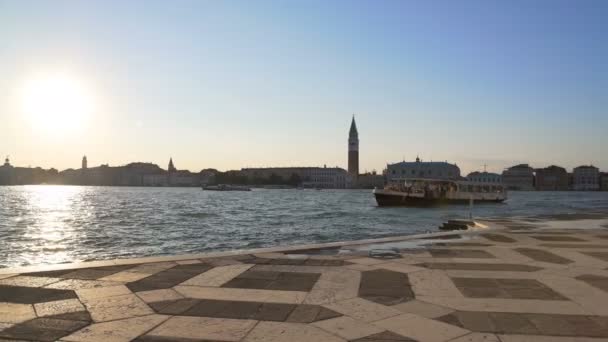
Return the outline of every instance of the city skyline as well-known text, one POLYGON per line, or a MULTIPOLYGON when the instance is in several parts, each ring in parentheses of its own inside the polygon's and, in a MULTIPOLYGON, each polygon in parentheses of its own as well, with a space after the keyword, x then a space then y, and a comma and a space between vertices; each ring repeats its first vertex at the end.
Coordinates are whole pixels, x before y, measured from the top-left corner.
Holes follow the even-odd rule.
POLYGON ((83 155, 89 156, 89 165, 123 165, 135 160, 164 165, 170 156, 184 169, 197 170, 210 167, 225 170, 267 166, 326 165, 347 168, 347 133, 351 115, 356 114, 360 143, 360 172, 381 170, 389 163, 420 158, 456 163, 464 174, 487 167, 488 171, 501 172, 504 168, 524 162, 539 167, 555 164, 569 169, 590 163, 605 171, 608 167, 607 144, 608 100, 603 91, 608 88, 608 47, 600 43, 608 32, 608 4, 601 1, 542 1, 533 3, 441 2, 310 2, 304 3, 179 1, 170 6, 161 2, 131 3, 108 1, 39 3, 0 1, 0 90, 0 155, 10 155, 13 164, 62 169, 77 168, 83 155))

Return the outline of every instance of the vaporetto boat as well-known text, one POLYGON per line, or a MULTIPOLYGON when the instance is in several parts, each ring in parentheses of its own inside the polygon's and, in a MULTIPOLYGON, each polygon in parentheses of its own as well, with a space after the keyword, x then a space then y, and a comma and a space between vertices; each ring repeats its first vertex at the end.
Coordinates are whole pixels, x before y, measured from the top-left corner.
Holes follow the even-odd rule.
POLYGON ((467 204, 471 202, 497 203, 501 203, 507 199, 507 192, 505 187, 500 183, 494 183, 476 182, 465 180, 449 180, 414 178, 408 178, 394 181, 390 183, 383 189, 374 189, 373 193, 379 206, 434 206, 450 204, 467 204))

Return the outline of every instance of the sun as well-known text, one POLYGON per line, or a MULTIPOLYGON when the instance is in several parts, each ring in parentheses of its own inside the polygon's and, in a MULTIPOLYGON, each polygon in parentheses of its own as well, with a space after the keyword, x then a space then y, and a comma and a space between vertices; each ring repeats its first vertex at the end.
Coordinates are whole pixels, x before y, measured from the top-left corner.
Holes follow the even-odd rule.
POLYGON ((63 74, 53 74, 34 78, 26 82, 22 90, 22 104, 24 113, 31 124, 35 129, 54 135, 63 135, 83 128, 93 109, 93 102, 90 95, 82 83, 75 79, 63 74))

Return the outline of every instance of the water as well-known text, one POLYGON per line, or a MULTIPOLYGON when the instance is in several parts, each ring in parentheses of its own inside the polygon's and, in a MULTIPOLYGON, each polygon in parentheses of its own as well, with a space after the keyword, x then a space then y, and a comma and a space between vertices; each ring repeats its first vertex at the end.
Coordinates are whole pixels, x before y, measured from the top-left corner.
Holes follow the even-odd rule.
MULTIPOLYGON (((441 208, 378 208, 370 190, 255 190, 251 192, 206 192, 196 188, 137 188, 115 187, 39 186, 19 186, 15 187, 0 187, 0 266, 5 267, 24 265, 160 255, 171 255, 203 252, 349 240, 421 233, 435 231, 440 224, 449 218, 468 216, 468 206, 453 206, 441 208)), ((608 210, 608 193, 592 192, 511 192, 507 203, 500 205, 493 204, 475 205, 474 216, 494 217, 530 216, 608 210)))

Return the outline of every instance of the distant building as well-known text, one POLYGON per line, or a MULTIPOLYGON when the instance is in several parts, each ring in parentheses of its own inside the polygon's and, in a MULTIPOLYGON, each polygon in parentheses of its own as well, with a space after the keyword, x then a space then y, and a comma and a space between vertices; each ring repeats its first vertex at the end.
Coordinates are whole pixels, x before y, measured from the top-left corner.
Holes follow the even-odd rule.
POLYGON ((405 161, 387 165, 387 181, 394 181, 406 178, 418 178, 441 179, 450 179, 455 180, 461 178, 459 166, 445 162, 422 162, 418 156, 415 162, 405 162, 405 161))
POLYGON ((358 133, 354 116, 353 116, 349 132, 348 145, 348 172, 351 176, 352 179, 356 181, 359 174, 359 144, 358 133))
POLYGON ((530 191, 534 190, 534 170, 527 164, 520 164, 509 168, 503 171, 502 176, 502 180, 504 185, 510 190, 519 190, 530 191))
POLYGON ((256 184, 258 180, 274 180, 273 183, 282 182, 286 184, 290 183, 290 179, 298 179, 301 185, 305 187, 316 188, 330 188, 341 189, 350 188, 352 184, 352 179, 351 174, 342 168, 334 167, 278 167, 274 168, 244 168, 239 172, 239 176, 243 177, 251 184, 256 184))
POLYGON ((600 190, 603 191, 608 191, 608 172, 604 172, 600 174, 600 190))
POLYGON ((487 172, 486 171, 482 172, 474 171, 476 172, 469 173, 466 177, 466 179, 473 182, 486 183, 501 183, 502 181, 502 177, 500 174, 487 172))
POLYGON ((594 191, 600 189, 600 173, 598 168, 591 165, 583 165, 573 169, 573 190, 580 191, 594 191))
POLYGON ((14 169, 12 165, 10 163, 9 157, 7 156, 4 163, 0 168, 0 185, 11 185, 13 181, 13 177, 14 169))
POLYGON ((379 188, 383 188, 385 184, 385 176, 381 174, 378 174, 374 171, 370 173, 359 174, 356 184, 356 188, 368 189, 379 188))
POLYGON ((544 168, 540 169, 536 169, 536 173, 535 184, 536 189, 540 191, 565 191, 569 190, 569 179, 568 172, 564 168, 554 165, 544 168))
POLYGON ((88 166, 87 157, 85 156, 83 156, 81 164, 81 168, 84 170, 86 170, 88 166))

